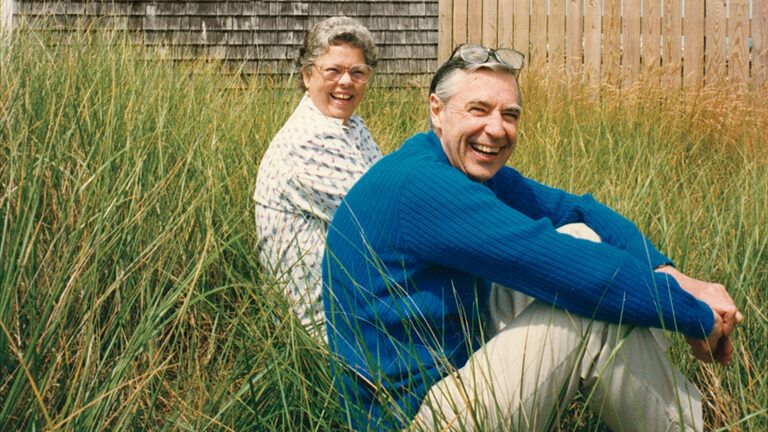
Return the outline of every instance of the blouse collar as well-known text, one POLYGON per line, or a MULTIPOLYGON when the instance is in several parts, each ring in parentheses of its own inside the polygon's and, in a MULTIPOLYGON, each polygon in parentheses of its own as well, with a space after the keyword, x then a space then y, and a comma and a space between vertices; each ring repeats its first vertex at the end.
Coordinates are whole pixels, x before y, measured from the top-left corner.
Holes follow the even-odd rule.
POLYGON ((345 125, 342 119, 327 116, 320 111, 311 99, 307 91, 305 93, 300 102, 300 106, 313 115, 318 120, 322 120, 327 121, 344 129, 354 129, 358 126, 359 118, 355 113, 349 119, 348 125, 345 125))

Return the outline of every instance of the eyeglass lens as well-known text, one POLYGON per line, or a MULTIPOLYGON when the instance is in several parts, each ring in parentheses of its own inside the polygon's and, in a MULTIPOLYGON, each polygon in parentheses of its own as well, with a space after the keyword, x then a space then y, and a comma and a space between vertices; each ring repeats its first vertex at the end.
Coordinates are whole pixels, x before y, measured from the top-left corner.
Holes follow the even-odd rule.
POLYGON ((372 68, 365 64, 357 64, 346 67, 341 65, 332 64, 328 65, 318 65, 318 67, 321 72, 324 79, 330 81, 335 81, 340 79, 344 73, 348 73, 352 81, 362 83, 366 82, 370 77, 372 73, 372 68))
POLYGON ((502 48, 496 50, 488 49, 478 45, 464 45, 458 48, 458 53, 464 61, 475 64, 484 63, 492 56, 499 62, 518 70, 522 68, 524 59, 522 54, 512 49, 502 48))
POLYGON ((495 51, 495 54, 498 60, 503 62, 507 64, 511 67, 515 69, 521 69, 523 66, 524 56, 515 50, 502 48, 495 51))

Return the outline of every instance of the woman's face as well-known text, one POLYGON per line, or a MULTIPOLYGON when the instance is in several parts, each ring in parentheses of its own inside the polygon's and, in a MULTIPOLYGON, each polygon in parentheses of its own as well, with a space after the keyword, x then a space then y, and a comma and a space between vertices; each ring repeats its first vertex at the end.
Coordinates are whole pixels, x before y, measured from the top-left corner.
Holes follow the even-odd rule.
POLYGON ((371 69, 365 65, 365 57, 361 49, 348 44, 331 45, 323 54, 319 56, 314 64, 309 66, 302 71, 303 81, 314 104, 324 115, 342 120, 346 123, 363 99, 368 79, 372 73, 371 69))

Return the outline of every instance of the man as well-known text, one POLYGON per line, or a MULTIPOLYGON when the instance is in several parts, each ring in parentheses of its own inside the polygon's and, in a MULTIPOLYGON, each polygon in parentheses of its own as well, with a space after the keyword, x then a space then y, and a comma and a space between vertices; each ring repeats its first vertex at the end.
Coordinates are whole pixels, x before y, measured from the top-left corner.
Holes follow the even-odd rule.
POLYGON ((628 221, 587 195, 577 196, 539 184, 504 165, 514 150, 522 107, 516 76, 522 65, 522 55, 510 49, 490 50, 473 44, 459 47, 433 78, 429 98, 430 132, 412 137, 401 148, 372 167, 348 193, 329 226, 323 274, 323 296, 329 345, 334 354, 333 369, 340 379, 338 386, 352 426, 359 429, 422 429, 547 430, 579 390, 605 422, 614 430, 702 430, 700 394, 664 357, 665 346, 650 327, 666 329, 686 334, 697 358, 727 364, 733 355, 729 335, 741 316, 723 287, 684 276, 628 221), (536 299, 521 310, 516 303, 506 318, 495 315, 488 335, 480 324, 487 312, 511 308, 488 302, 489 282, 500 283, 493 290, 520 293, 536 299), (591 242, 556 231, 581 223, 591 242))

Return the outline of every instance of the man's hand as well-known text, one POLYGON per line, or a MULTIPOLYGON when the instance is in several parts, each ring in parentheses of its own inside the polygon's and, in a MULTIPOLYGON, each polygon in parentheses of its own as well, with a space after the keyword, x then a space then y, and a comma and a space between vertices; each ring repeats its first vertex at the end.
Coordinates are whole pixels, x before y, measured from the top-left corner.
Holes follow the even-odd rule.
POLYGON ((723 324, 722 318, 716 313, 714 313, 715 321, 711 333, 707 339, 695 339, 686 337, 686 340, 691 347, 693 355, 698 359, 708 363, 714 361, 726 366, 732 359, 733 355, 733 346, 730 337, 723 334, 722 330, 723 324))
POLYGON ((733 356, 733 347, 730 335, 736 325, 742 321, 743 317, 723 285, 690 278, 673 267, 665 266, 655 270, 668 274, 674 278, 683 289, 698 299, 710 306, 714 315, 714 325, 707 339, 698 339, 686 338, 692 348, 693 354, 697 359, 707 362, 716 361, 721 364, 725 365, 729 363, 733 356))

